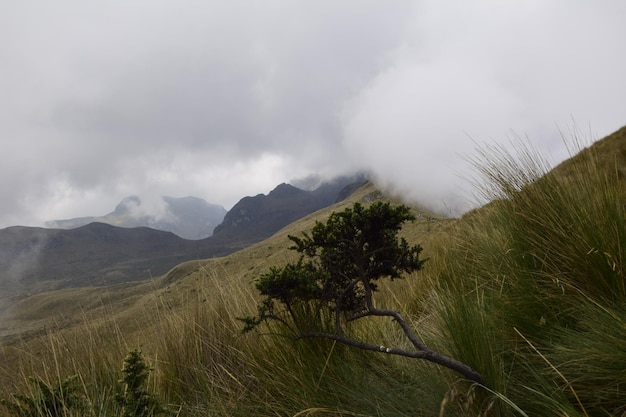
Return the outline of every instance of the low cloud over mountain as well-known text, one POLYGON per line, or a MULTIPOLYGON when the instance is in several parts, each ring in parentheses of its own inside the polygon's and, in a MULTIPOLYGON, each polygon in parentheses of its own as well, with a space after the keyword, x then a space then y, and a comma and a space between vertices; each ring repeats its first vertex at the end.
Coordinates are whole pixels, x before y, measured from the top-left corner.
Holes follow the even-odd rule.
POLYGON ((242 198, 226 215, 223 222, 215 230, 215 234, 205 239, 189 240, 161 230, 155 230, 155 225, 180 227, 198 225, 212 206, 203 200, 191 197, 179 199, 164 197, 159 201, 146 202, 136 196, 126 197, 109 215, 49 222, 57 228, 49 229, 17 226, 0 229, 0 303, 4 297, 71 287, 105 285, 146 279, 160 275, 184 261, 224 256, 264 239, 301 217, 346 198, 367 179, 363 174, 336 178, 308 191, 286 184, 279 185, 267 195, 262 194, 242 198), (139 222, 150 223, 149 227, 137 227, 139 222))
POLYGON ((50 228, 73 229, 95 222, 104 223, 120 227, 149 227, 153 229, 171 232, 185 239, 201 239, 211 236, 215 227, 222 222, 227 211, 223 206, 209 203, 203 199, 195 197, 176 198, 167 196, 154 199, 143 199, 138 196, 130 196, 123 199, 117 206, 114 211, 104 216, 91 217, 84 217, 46 222, 46 226, 50 228))

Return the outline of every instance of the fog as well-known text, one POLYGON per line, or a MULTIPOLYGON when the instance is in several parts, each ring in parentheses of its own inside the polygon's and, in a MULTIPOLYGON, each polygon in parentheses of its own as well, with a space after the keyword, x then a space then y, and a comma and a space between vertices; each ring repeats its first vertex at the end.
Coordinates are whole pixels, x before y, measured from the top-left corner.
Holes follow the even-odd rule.
POLYGON ((527 138, 557 162, 567 157, 559 129, 567 131, 576 123, 591 142, 625 125, 626 59, 623 53, 625 3, 618 1, 587 2, 429 1, 252 1, 246 2, 188 1, 84 2, 74 0, 55 4, 4 1, 0 24, 0 92, 0 136, 2 143, 0 228, 15 224, 43 225, 45 220, 104 215, 127 195, 140 195, 144 201, 159 201, 159 196, 196 196, 229 208, 243 196, 269 192, 275 185, 316 174, 326 178, 357 170, 369 170, 378 182, 436 211, 456 215, 469 207, 470 171, 465 160, 480 142, 507 143, 515 134, 527 138))

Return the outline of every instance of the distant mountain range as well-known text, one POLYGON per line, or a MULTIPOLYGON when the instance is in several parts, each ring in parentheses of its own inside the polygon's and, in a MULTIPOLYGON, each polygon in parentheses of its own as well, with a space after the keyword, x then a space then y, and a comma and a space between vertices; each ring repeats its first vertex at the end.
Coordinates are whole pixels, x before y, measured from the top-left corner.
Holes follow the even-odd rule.
POLYGON ((195 197, 174 198, 165 196, 153 204, 145 204, 139 196, 130 196, 123 199, 117 206, 114 211, 106 215, 97 217, 84 217, 62 220, 53 220, 45 223, 47 228, 74 229, 92 223, 97 222, 125 228, 146 227, 158 230, 171 232, 185 239, 203 239, 212 235, 214 228, 221 223, 227 212, 223 206, 209 203, 203 199, 195 197))
MULTIPOLYGON (((157 230, 146 227, 121 227, 99 222, 92 222, 73 229, 51 229, 15 226, 0 230, 0 297, 32 293, 68 287, 95 286, 147 279, 164 274, 173 267, 185 261, 226 255, 264 239, 296 220, 345 198, 360 185, 365 183, 364 176, 340 177, 324 184, 312 191, 307 191, 282 183, 267 195, 260 194, 253 197, 243 197, 224 217, 224 221, 216 227, 213 235, 204 239, 192 240, 182 238, 171 232, 157 230)), ((64 226, 77 225, 88 219, 105 219, 125 224, 137 220, 127 214, 142 203, 138 198, 132 197, 121 202, 114 212, 101 218, 84 218, 65 221, 64 226)), ((196 202, 186 205, 191 200, 181 199, 172 199, 167 206, 179 215, 179 219, 185 220, 181 207, 195 207, 196 202)), ((200 218, 194 210, 189 210, 190 216, 195 219, 200 218)))

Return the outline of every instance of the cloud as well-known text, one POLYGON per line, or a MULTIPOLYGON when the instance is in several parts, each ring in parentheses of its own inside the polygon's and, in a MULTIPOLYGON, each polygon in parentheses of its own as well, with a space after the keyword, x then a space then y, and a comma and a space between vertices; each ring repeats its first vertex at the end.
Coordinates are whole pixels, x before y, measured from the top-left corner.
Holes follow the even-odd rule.
POLYGON ((625 124, 620 96, 626 92, 625 84, 617 74, 626 70, 626 62, 619 52, 618 40, 626 35, 616 18, 625 7, 614 2, 602 8, 561 3, 561 7, 530 1, 512 8, 509 2, 425 2, 414 18, 414 30, 395 51, 393 61, 351 100, 343 113, 345 142, 351 153, 374 171, 381 182, 441 213, 451 212, 456 214, 468 208, 468 195, 461 192, 470 185, 462 179, 471 175, 469 164, 463 161, 475 151, 476 143, 496 141, 506 144, 514 133, 525 136, 546 152, 553 152, 557 160, 566 157, 558 127, 566 128, 576 121, 602 128, 603 136, 625 124))
POLYGON ((349 0, 344 2, 261 0, 244 2, 141 0, 131 3, 114 0, 100 3, 69 0, 60 4, 35 4, 28 0, 6 4, 0 19, 0 55, 4 67, 0 83, 0 134, 3 152, 0 167, 0 227, 18 223, 36 225, 46 220, 107 213, 125 196, 195 195, 228 207, 245 195, 267 192, 279 183, 314 174, 329 176, 360 168, 371 169, 381 181, 441 209, 456 200, 465 186, 456 173, 464 170, 460 154, 472 152, 474 140, 504 140, 511 130, 533 137, 549 150, 559 153, 558 126, 567 126, 574 119, 601 137, 624 124, 625 62, 621 46, 626 30, 619 20, 626 10, 621 1, 573 4, 569 2, 421 1, 349 0))

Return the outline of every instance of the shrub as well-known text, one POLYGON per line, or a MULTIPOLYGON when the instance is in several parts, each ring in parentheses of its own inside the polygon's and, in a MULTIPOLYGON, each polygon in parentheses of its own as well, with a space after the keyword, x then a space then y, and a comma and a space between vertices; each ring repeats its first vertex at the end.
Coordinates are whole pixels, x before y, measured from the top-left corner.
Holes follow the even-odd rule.
POLYGON ((405 239, 397 236, 404 223, 415 219, 406 205, 394 206, 387 202, 377 201, 367 208, 358 203, 342 212, 332 213, 326 223, 317 222, 309 234, 305 233, 300 237, 288 236, 296 244, 291 248, 301 254, 300 261, 271 269, 260 277, 255 286, 266 297, 259 306, 257 316, 241 318, 245 324, 244 331, 250 331, 262 322, 273 321, 281 323, 296 339, 311 338, 322 338, 329 339, 361 349, 406 357, 424 359, 460 373, 469 380, 482 384, 483 380, 480 374, 465 364, 430 349, 417 335, 398 311, 380 308, 374 304, 373 293, 377 291, 380 278, 401 279, 403 274, 420 270, 425 262, 419 258, 422 248, 418 245, 410 246, 405 239), (388 317, 396 321, 413 348, 391 347, 359 340, 350 336, 347 330, 349 324, 367 317, 388 317))

